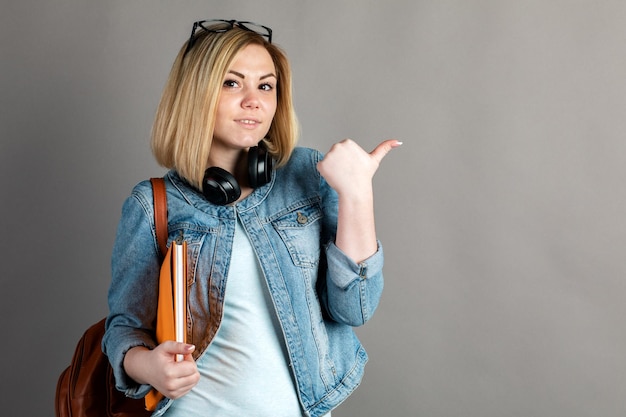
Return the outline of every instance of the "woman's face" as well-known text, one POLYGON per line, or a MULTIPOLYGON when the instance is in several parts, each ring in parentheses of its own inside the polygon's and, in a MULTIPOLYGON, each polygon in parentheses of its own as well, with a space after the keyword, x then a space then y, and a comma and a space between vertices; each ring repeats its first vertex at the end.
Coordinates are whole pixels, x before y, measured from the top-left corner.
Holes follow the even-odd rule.
POLYGON ((239 150, 257 145, 259 141, 265 137, 269 130, 277 107, 277 76, 275 67, 271 56, 263 46, 251 44, 239 51, 233 60, 222 83, 222 88, 218 106, 213 139, 213 150, 217 147, 227 149, 235 149, 239 150))

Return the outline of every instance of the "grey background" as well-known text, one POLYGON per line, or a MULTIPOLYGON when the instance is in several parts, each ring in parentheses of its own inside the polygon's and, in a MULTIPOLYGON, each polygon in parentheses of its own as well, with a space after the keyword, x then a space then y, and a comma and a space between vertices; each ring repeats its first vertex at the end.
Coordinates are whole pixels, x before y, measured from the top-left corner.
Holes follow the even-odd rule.
POLYGON ((624 416, 626 412, 625 248, 626 104, 626 3, 621 1, 541 0, 519 1, 458 0, 372 1, 153 1, 3 0, 0 13, 0 165, 2 188, 0 225, 2 354, 0 358, 2 416, 52 416, 56 378, 69 361, 78 337, 88 325, 105 315, 110 253, 121 205, 134 183, 165 172, 153 162, 148 143, 153 114, 173 58, 195 19, 236 18, 269 24, 293 63, 296 105, 303 129, 301 144, 326 150, 335 142, 349 136, 369 150, 385 138, 399 138, 405 144, 386 158, 375 178, 378 233, 386 248, 386 289, 379 311, 370 323, 358 331, 371 357, 362 387, 332 416, 550 416, 624 416))

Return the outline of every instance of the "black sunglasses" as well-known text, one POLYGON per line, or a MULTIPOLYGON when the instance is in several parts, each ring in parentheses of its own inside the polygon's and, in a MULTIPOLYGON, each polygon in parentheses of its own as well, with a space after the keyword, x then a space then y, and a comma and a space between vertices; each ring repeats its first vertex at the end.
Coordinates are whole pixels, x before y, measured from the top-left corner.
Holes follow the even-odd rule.
POLYGON ((197 37, 195 36, 197 30, 203 30, 212 33, 221 33, 226 32, 236 27, 259 34, 267 39, 270 44, 272 41, 272 28, 249 21, 226 20, 220 19, 213 19, 211 20, 203 20, 194 22, 190 37, 184 55, 186 55, 192 47, 197 37))

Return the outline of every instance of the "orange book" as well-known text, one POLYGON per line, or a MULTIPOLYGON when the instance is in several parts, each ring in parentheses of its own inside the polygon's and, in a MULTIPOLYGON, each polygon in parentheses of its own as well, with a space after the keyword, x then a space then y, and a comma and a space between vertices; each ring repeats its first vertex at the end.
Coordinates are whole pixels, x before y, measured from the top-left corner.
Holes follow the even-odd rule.
MULTIPOLYGON (((186 343, 186 304, 187 248, 185 240, 180 243, 173 241, 164 259, 160 272, 156 327, 156 339, 159 344, 165 341, 172 340, 179 342, 186 343)), ((152 389, 145 397, 146 410, 155 411, 157 404, 165 397, 157 389, 152 389)), ((183 361, 182 355, 177 355, 176 361, 183 361)))

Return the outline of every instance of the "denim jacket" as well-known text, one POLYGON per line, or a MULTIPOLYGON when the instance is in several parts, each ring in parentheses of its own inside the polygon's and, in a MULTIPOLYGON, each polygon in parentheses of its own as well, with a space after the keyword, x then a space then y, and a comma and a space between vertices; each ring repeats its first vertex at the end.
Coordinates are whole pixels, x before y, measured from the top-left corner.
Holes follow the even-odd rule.
MULTIPOLYGON (((195 345, 194 358, 198 358, 207 348, 220 326, 227 278, 231 257, 235 220, 239 218, 255 251, 268 286, 282 330, 300 401, 306 416, 321 416, 336 407, 356 389, 362 378, 367 355, 351 327, 365 324, 377 307, 383 287, 383 256, 380 242, 376 253, 358 265, 333 244, 337 223, 337 195, 319 174, 315 166, 322 156, 319 152, 305 148, 296 148, 287 165, 275 171, 270 182, 256 189, 246 198, 232 206, 214 206, 172 170, 165 176, 168 202, 168 243, 180 237, 188 244, 188 278, 187 341, 195 345)), ((122 363, 125 353, 134 346, 155 347, 154 333, 158 280, 161 260, 155 231, 152 190, 149 180, 136 185, 124 204, 112 256, 112 279, 108 299, 110 311, 102 346, 113 367, 117 388, 133 398, 143 397, 151 387, 138 384, 125 374, 122 363)), ((169 399, 160 402, 155 416, 165 411, 169 399)))

